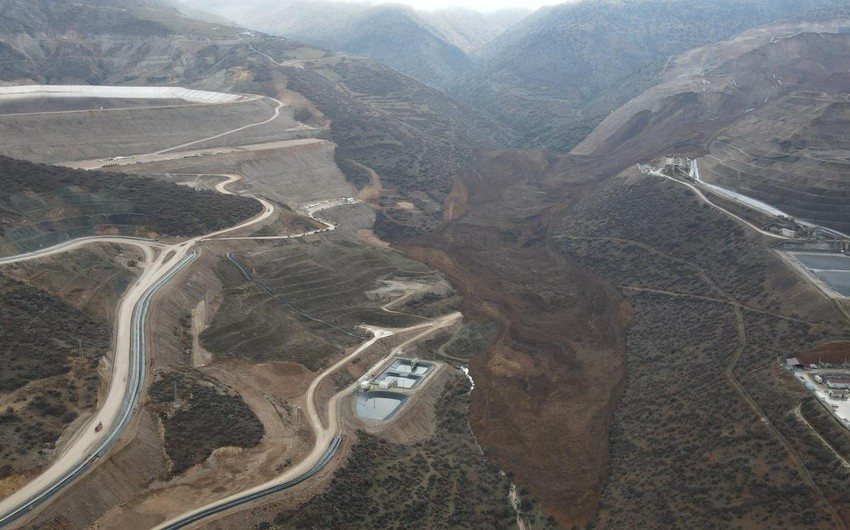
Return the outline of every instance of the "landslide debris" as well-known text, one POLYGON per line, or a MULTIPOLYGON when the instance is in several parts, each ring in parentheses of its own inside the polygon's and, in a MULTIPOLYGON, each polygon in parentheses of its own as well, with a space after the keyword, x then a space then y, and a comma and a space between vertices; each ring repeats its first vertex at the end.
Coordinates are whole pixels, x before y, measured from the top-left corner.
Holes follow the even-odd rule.
POLYGON ((614 283, 635 309, 627 343, 627 376, 611 429, 611 459, 607 480, 593 525, 598 528, 693 526, 835 527, 831 506, 841 508, 850 476, 790 413, 807 391, 778 367, 787 355, 847 336, 846 324, 829 301, 777 257, 762 237, 700 201, 685 187, 658 177, 640 176, 636 168, 588 193, 580 205, 567 212, 552 232, 555 245, 569 258, 614 283))
MULTIPOLYGON (((391 527, 442 528, 457 527, 486 529, 509 527, 516 522, 516 516, 508 501, 510 480, 477 446, 467 420, 466 409, 469 403, 469 382, 463 375, 455 371, 445 385, 436 404, 437 429, 430 439, 410 444, 399 443, 360 431, 346 464, 336 471, 326 490, 300 505, 285 508, 272 505, 255 509, 243 515, 258 521, 261 528, 292 528, 391 527)), ((535 500, 527 493, 523 497, 523 506, 529 516, 534 512, 535 500)), ((540 518, 537 528, 553 528, 553 521, 540 518)), ((225 526, 236 522, 232 518, 222 522, 225 526)))
POLYGON ((624 375, 625 334, 631 311, 618 293, 601 278, 569 262, 549 246, 549 228, 557 194, 542 192, 554 183, 566 187, 568 180, 576 179, 555 161, 537 153, 503 152, 484 155, 461 179, 468 192, 467 212, 432 235, 400 244, 407 254, 445 273, 463 296, 463 314, 498 323, 499 331, 493 345, 473 357, 469 365, 475 384, 469 416, 479 443, 502 468, 508 471, 539 500, 544 511, 566 526, 582 523, 594 513, 599 493, 604 483, 607 458, 607 431, 624 375))
POLYGON ((663 75, 665 81, 641 94, 606 118, 595 131, 573 150, 573 154, 602 156, 622 153, 639 162, 641 154, 651 154, 653 146, 667 145, 666 153, 689 152, 702 156, 699 161, 702 178, 771 204, 789 215, 843 231, 850 230, 848 165, 846 132, 850 113, 845 94, 850 66, 850 36, 830 22, 762 27, 709 47, 694 49, 672 60, 663 75))
POLYGON ((476 68, 458 79, 450 92, 521 134, 521 146, 566 152, 588 135, 610 112, 660 81, 668 59, 695 47, 713 43, 745 30, 818 9, 844 6, 844 0, 813 0, 802 2, 776 2, 772 0, 714 1, 673 0, 662 2, 638 0, 569 2, 540 9, 490 43, 480 55, 476 68))

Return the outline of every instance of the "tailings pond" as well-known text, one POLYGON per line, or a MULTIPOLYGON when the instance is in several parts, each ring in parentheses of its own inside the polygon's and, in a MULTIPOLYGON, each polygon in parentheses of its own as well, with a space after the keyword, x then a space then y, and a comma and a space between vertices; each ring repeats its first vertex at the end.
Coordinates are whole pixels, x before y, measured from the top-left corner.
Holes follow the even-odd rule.
POLYGON ((126 108, 161 107, 165 106, 188 105, 193 104, 181 99, 107 98, 83 97, 29 96, 20 96, 16 95, 0 97, 0 115, 54 112, 61 112, 126 108))
POLYGON ((401 407, 407 401, 408 396, 392 392, 374 391, 368 391, 370 392, 358 393, 355 400, 355 409, 358 417, 365 419, 380 420, 386 420, 392 417, 401 407))
POLYGON ((836 254, 795 253, 792 255, 814 274, 826 283, 835 291, 844 296, 850 296, 850 257, 844 255, 836 254))

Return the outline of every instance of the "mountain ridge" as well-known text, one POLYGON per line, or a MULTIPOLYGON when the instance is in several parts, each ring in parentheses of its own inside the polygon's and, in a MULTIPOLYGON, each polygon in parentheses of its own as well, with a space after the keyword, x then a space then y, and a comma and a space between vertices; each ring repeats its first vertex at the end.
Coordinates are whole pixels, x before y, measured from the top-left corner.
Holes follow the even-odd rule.
POLYGON ((196 0, 182 0, 183 4, 194 9, 203 9, 250 27, 272 34, 280 35, 323 48, 360 55, 381 63, 432 86, 446 88, 459 76, 473 68, 474 56, 496 36, 528 14, 525 9, 509 9, 486 13, 460 8, 424 11, 400 4, 385 4, 373 5, 327 0, 312 0, 308 2, 267 2, 260 0, 236 7, 224 1, 210 3, 196 0))
POLYGON ((481 55, 476 70, 461 78, 448 90, 451 94, 482 110, 523 135, 525 146, 567 151, 584 138, 610 112, 658 82, 667 58, 759 25, 818 9, 843 6, 838 0, 811 0, 789 4, 761 0, 701 2, 624 0, 620 1, 584 2, 542 8, 491 42, 481 55))

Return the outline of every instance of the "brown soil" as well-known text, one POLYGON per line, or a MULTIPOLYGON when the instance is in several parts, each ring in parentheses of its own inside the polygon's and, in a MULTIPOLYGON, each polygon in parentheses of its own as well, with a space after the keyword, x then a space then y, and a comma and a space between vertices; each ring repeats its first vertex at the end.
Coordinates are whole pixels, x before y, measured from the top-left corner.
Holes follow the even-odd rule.
POLYGON ((805 364, 812 364, 821 362, 833 364, 840 364, 850 361, 850 343, 844 342, 834 342, 822 345, 807 351, 797 356, 800 361, 805 364))
POLYGON ((369 175, 370 183, 356 194, 357 199, 365 202, 376 203, 381 194, 383 187, 379 176, 375 171, 368 167, 353 160, 347 160, 348 163, 364 171, 369 175))
POLYGON ((259 445, 248 450, 231 447, 219 448, 203 463, 170 482, 155 482, 142 494, 128 503, 107 513, 99 522, 101 528, 142 528, 183 512, 190 506, 199 506, 230 493, 241 490, 262 480, 268 480, 303 458, 310 450, 312 441, 305 417, 297 411, 297 407, 304 408, 303 400, 298 399, 305 391, 314 374, 293 363, 274 363, 254 365, 242 359, 234 359, 204 367, 203 371, 237 391, 263 424, 265 434, 259 445))
POLYGON ((609 284, 582 268, 568 262, 548 245, 548 229, 557 211, 569 204, 548 204, 542 188, 545 183, 563 184, 566 164, 554 164, 539 153, 508 152, 489 154, 463 176, 463 186, 469 195, 468 203, 455 208, 466 213, 431 237, 403 247, 407 254, 447 274, 464 298, 464 315, 496 321, 501 329, 494 345, 473 358, 470 367, 476 386, 469 411, 478 440, 503 469, 513 472, 518 484, 527 485, 546 510, 566 526, 582 523, 595 512, 608 458, 608 428, 624 374, 624 344, 631 308, 609 284))

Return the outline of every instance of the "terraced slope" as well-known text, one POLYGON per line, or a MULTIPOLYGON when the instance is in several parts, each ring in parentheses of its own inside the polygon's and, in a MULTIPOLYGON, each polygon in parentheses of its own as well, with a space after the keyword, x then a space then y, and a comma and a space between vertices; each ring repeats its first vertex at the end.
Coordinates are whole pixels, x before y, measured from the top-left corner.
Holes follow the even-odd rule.
MULTIPOLYGON (((387 239, 392 240, 435 229, 442 220, 442 203, 451 191, 455 177, 473 161, 475 151, 508 142, 510 135, 487 117, 433 89, 378 64, 336 56, 329 56, 320 60, 305 62, 304 68, 287 67, 283 69, 289 88, 307 96, 331 121, 331 137, 338 146, 336 153, 338 165, 350 180, 356 183, 368 182, 353 161, 374 170, 383 182, 382 201, 386 206, 379 211, 375 231, 387 239), (415 207, 408 209, 391 206, 399 200, 411 201, 415 207)), ((280 41, 267 40, 256 44, 273 56, 281 56, 280 41)))
POLYGON ((641 94, 606 118, 595 131, 573 150, 573 154, 607 156, 621 153, 635 162, 646 161, 659 146, 668 154, 685 151, 695 156, 707 154, 701 161, 701 177, 749 195, 780 208, 791 215, 844 231, 850 230, 850 160, 848 156, 850 108, 845 92, 850 80, 850 35, 842 32, 840 20, 814 24, 794 24, 759 28, 713 46, 693 50, 671 61, 663 83, 641 94))
POLYGON ((768 107, 752 113, 728 128, 710 145, 710 152, 703 160, 707 179, 763 200, 794 216, 846 232, 850 230, 850 118, 850 104, 843 96, 820 92, 802 91, 783 98, 768 107))
POLYGON ((477 68, 460 79, 452 91, 458 97, 487 112, 523 135, 524 145, 565 151, 577 144, 609 113, 661 80, 669 58, 695 47, 711 44, 745 30, 812 10, 846 5, 842 0, 812 0, 789 2, 765 0, 600 0, 589 2, 568 2, 542 8, 491 42, 481 55, 477 68))
POLYGON ((232 260, 223 260, 220 269, 226 287, 222 305, 209 327, 200 337, 204 347, 220 357, 241 356, 254 362, 285 361, 297 362, 313 370, 320 368, 325 360, 348 346, 361 342, 365 334, 355 327, 362 323, 395 327, 410 325, 418 320, 412 316, 383 311, 379 308, 385 303, 366 292, 378 288, 383 279, 434 278, 434 274, 426 268, 393 252, 377 252, 369 247, 343 241, 336 241, 319 245, 288 243, 242 255, 234 255, 232 260))

